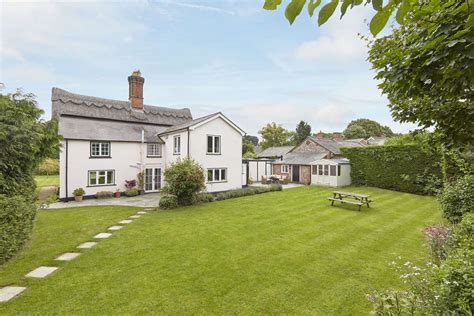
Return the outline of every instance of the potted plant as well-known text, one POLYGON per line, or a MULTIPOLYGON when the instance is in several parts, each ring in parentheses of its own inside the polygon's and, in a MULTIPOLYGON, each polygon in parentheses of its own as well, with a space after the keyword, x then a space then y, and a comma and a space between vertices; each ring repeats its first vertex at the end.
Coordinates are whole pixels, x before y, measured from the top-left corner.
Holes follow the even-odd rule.
POLYGON ((77 202, 81 202, 83 199, 83 195, 84 197, 85 192, 83 188, 76 188, 73 192, 74 198, 75 196, 75 201, 77 202))
POLYGON ((133 196, 138 195, 138 194, 138 190, 135 188, 137 184, 137 181, 135 180, 125 180, 125 185, 126 189, 125 194, 127 196, 133 196), (137 193, 137 194, 133 195, 129 195, 129 191, 130 192, 134 191, 132 192, 136 191, 137 193))
POLYGON ((120 189, 117 189, 115 193, 114 194, 115 198, 120 198, 121 197, 121 193, 120 189))
POLYGON ((141 195, 143 195, 145 191, 144 188, 144 172, 142 171, 137 174, 138 183, 139 191, 140 196, 141 195))

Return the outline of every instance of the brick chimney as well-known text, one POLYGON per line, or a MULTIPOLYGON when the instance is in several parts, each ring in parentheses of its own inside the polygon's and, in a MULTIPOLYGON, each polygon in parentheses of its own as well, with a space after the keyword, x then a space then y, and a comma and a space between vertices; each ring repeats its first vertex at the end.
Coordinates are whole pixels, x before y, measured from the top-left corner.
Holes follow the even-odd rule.
POLYGON ((324 137, 324 133, 321 131, 320 131, 314 136, 318 139, 323 139, 324 137))
POLYGON ((139 70, 135 70, 128 78, 129 86, 129 100, 131 103, 132 108, 137 109, 143 109, 143 91, 144 79, 141 75, 141 73, 139 70))
POLYGON ((332 139, 335 141, 342 141, 344 138, 341 132, 333 132, 332 139))

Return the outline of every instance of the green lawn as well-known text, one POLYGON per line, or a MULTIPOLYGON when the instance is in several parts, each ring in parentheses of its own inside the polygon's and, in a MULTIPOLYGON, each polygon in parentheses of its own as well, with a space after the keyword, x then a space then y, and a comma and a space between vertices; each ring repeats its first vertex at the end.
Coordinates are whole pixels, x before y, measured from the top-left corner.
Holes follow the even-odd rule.
POLYGON ((278 313, 301 314, 367 314, 371 307, 364 295, 376 288, 403 286, 395 272, 389 269, 387 264, 399 256, 419 263, 428 256, 423 244, 422 227, 441 221, 436 199, 372 188, 345 188, 347 190, 370 194, 375 201, 371 208, 358 212, 355 207, 331 207, 326 199, 332 190, 313 187, 303 187, 279 192, 275 192, 167 211, 161 211, 148 214, 129 225, 73 261, 60 265, 61 269, 48 278, 40 280, 22 280, 19 276, 28 270, 20 267, 54 263, 50 260, 59 252, 72 249, 80 241, 86 241, 95 233, 107 226, 105 217, 110 216, 109 224, 116 223, 119 213, 123 219, 131 210, 126 208, 70 209, 66 211, 45 211, 40 214, 33 241, 27 250, 0 272, 0 284, 18 282, 28 284, 28 290, 19 297, 0 306, 0 314, 146 314, 150 313, 179 314, 274 314, 278 313), (58 225, 67 225, 77 232, 57 233, 58 225), (96 219, 101 219, 103 224, 97 224, 96 219))
POLYGON ((38 187, 51 186, 59 186, 59 175, 48 175, 50 176, 42 175, 37 175, 36 177, 35 175, 35 180, 38 187))

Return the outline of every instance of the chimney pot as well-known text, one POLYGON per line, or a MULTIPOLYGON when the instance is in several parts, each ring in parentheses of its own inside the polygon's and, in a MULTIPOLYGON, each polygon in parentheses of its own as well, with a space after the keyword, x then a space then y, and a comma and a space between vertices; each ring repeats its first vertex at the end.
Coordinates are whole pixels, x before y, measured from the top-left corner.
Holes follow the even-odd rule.
POLYGON ((129 100, 131 103, 132 108, 137 109, 143 109, 143 91, 144 79, 141 75, 141 73, 139 70, 135 70, 128 78, 129 86, 129 100))

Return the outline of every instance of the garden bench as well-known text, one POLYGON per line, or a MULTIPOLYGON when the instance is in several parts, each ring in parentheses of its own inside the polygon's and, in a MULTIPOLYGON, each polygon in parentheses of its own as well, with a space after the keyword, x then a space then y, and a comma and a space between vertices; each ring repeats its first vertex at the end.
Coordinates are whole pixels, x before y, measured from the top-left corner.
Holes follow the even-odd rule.
POLYGON ((334 201, 339 202, 342 204, 346 203, 349 204, 358 205, 358 210, 360 211, 362 206, 366 204, 369 209, 370 207, 369 203, 373 201, 369 199, 369 195, 347 192, 338 191, 334 191, 333 193, 333 197, 327 199, 331 201, 331 206, 334 206, 334 201), (349 200, 346 199, 351 199, 349 200))

